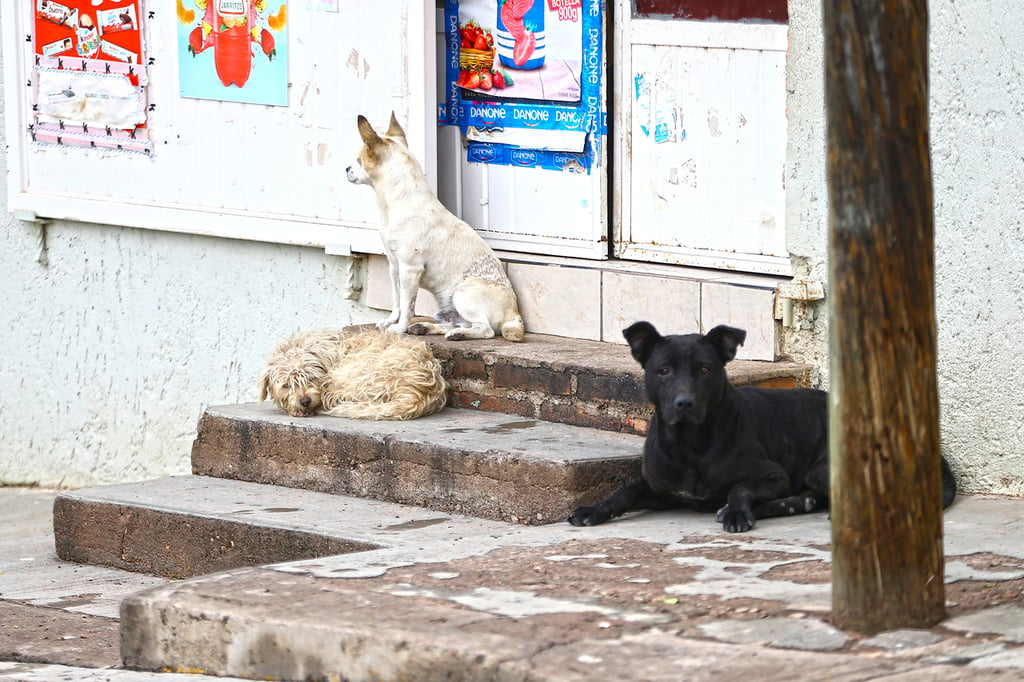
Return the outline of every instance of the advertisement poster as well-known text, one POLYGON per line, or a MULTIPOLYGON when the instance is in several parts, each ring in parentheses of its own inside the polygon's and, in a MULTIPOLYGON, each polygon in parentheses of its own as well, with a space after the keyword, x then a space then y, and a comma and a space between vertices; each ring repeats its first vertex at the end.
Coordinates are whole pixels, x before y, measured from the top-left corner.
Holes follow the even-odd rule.
POLYGON ((460 126, 469 144, 467 150, 469 161, 590 172, 604 128, 604 113, 601 106, 602 28, 602 2, 598 0, 446 0, 445 22, 446 42, 445 106, 440 114, 441 124, 460 126))
POLYGON ((34 143, 82 146, 147 152, 151 149, 146 134, 145 76, 139 0, 29 0, 33 7, 34 95, 33 122, 29 130, 34 143))
POLYGON ((288 104, 287 0, 177 0, 179 81, 179 93, 184 97, 283 106, 288 104))

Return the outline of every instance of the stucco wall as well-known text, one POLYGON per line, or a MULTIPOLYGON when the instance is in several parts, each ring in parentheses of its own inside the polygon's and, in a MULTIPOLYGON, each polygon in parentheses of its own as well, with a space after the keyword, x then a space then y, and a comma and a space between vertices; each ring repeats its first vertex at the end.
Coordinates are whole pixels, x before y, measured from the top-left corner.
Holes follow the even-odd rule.
POLYGON ((936 252, 940 398, 942 410, 944 447, 972 489, 1024 495, 1024 355, 1020 352, 1024 326, 1024 71, 1024 5, 1018 0, 993 0, 971 3, 946 0, 931 3, 931 61, 932 153, 936 207, 936 252))
POLYGON ((46 265, 36 261, 39 228, 10 219, 4 212, 0 226, 0 299, 0 359, 0 482, 70 486, 187 473, 196 423, 206 404, 256 400, 256 374, 276 340, 300 328, 365 322, 370 314, 346 299, 350 261, 312 250, 102 226, 56 223, 47 229, 46 265))
MULTIPOLYGON (((827 256, 828 204, 825 159, 824 65, 821 2, 791 2, 789 50, 787 58, 787 109, 788 115, 786 181, 786 200, 787 248, 791 255, 794 278, 823 282, 827 288, 828 272, 827 256)), ((798 327, 782 329, 779 352, 816 366, 815 381, 821 388, 828 388, 828 344, 827 301, 809 303, 797 320, 798 327)))
MULTIPOLYGON (((931 133, 936 234, 936 310, 938 323, 939 381, 943 451, 953 464, 966 491, 1024 495, 1024 372, 1018 341, 1024 322, 1024 100, 1024 8, 1018 0, 991 0, 976 3, 936 0, 930 3, 930 41, 931 133)), ((789 62, 789 148, 787 173, 789 242, 799 275, 827 281, 827 190, 825 182, 822 23, 820 3, 791 3, 791 52, 789 62)), ((822 366, 822 384, 827 384, 827 325, 823 314, 805 329, 784 332, 783 351, 822 366)))
MULTIPOLYGON (((40 227, 15 220, 7 211, 7 192, 3 187, 0 214, 0 484, 82 485, 186 473, 197 421, 205 405, 256 400, 256 374, 276 340, 301 328, 362 323, 381 316, 346 298, 363 275, 358 261, 325 255, 319 250, 95 225, 53 223, 46 231, 44 261, 39 263, 40 227)), ((0 153, 0 177, 6 177, 7 156, 0 153)))

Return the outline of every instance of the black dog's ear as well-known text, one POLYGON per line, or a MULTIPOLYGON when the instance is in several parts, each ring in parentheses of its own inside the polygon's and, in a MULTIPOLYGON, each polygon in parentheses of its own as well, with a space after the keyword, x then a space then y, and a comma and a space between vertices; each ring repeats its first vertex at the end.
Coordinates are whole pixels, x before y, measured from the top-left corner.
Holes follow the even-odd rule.
POLYGON ((635 323, 622 332, 631 349, 632 355, 643 367, 655 345, 663 338, 651 323, 644 321, 635 323))
POLYGON ((738 346, 743 345, 746 337, 746 331, 741 329, 721 325, 715 327, 706 334, 704 338, 711 343, 718 353, 723 363, 727 363, 735 358, 738 346))

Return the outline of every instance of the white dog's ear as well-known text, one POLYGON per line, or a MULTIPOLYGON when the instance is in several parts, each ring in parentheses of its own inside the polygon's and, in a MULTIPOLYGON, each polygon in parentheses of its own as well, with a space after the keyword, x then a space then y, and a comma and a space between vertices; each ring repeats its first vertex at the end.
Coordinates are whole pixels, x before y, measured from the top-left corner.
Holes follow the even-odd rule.
POLYGON ((395 115, 394 111, 392 111, 389 127, 386 134, 393 139, 400 142, 404 146, 408 147, 408 145, 405 133, 398 121, 395 115))
POLYGON ((380 139, 378 135, 364 116, 360 115, 357 118, 357 124, 358 130, 364 143, 370 146, 380 143, 380 139))

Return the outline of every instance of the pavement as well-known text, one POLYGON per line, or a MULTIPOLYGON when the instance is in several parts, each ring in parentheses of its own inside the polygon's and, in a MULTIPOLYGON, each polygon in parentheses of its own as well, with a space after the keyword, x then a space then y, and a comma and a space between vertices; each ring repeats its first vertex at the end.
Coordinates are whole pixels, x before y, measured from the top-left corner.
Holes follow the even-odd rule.
POLYGON ((22 680, 26 682, 58 682, 117 680, 202 680, 203 676, 144 673, 120 669, 119 606, 124 597, 144 589, 166 584, 168 580, 131 572, 59 561, 55 555, 52 519, 52 504, 59 491, 36 488, 0 487, 0 658, 0 680, 22 680))
POLYGON ((90 680, 204 680, 206 675, 125 670, 121 656, 145 668, 152 649, 179 657, 176 669, 218 673, 218 679, 599 680, 1024 680, 1024 499, 961 495, 944 517, 947 617, 935 627, 899 630, 870 636, 837 629, 830 621, 830 529, 824 513, 762 521, 751 533, 724 534, 711 516, 679 511, 637 514, 594 528, 576 528, 562 523, 530 527, 482 520, 479 530, 461 526, 457 536, 438 531, 451 517, 424 509, 409 518, 381 520, 388 532, 420 533, 418 541, 395 543, 375 550, 231 570, 182 581, 60 561, 55 556, 51 511, 55 490, 0 487, 0 681, 43 682, 90 680), (232 657, 231 648, 220 664, 188 665, 186 659, 219 637, 261 643, 232 657), (150 624, 173 633, 156 643, 150 624), (121 641, 121 602, 126 599, 126 630, 121 641))

